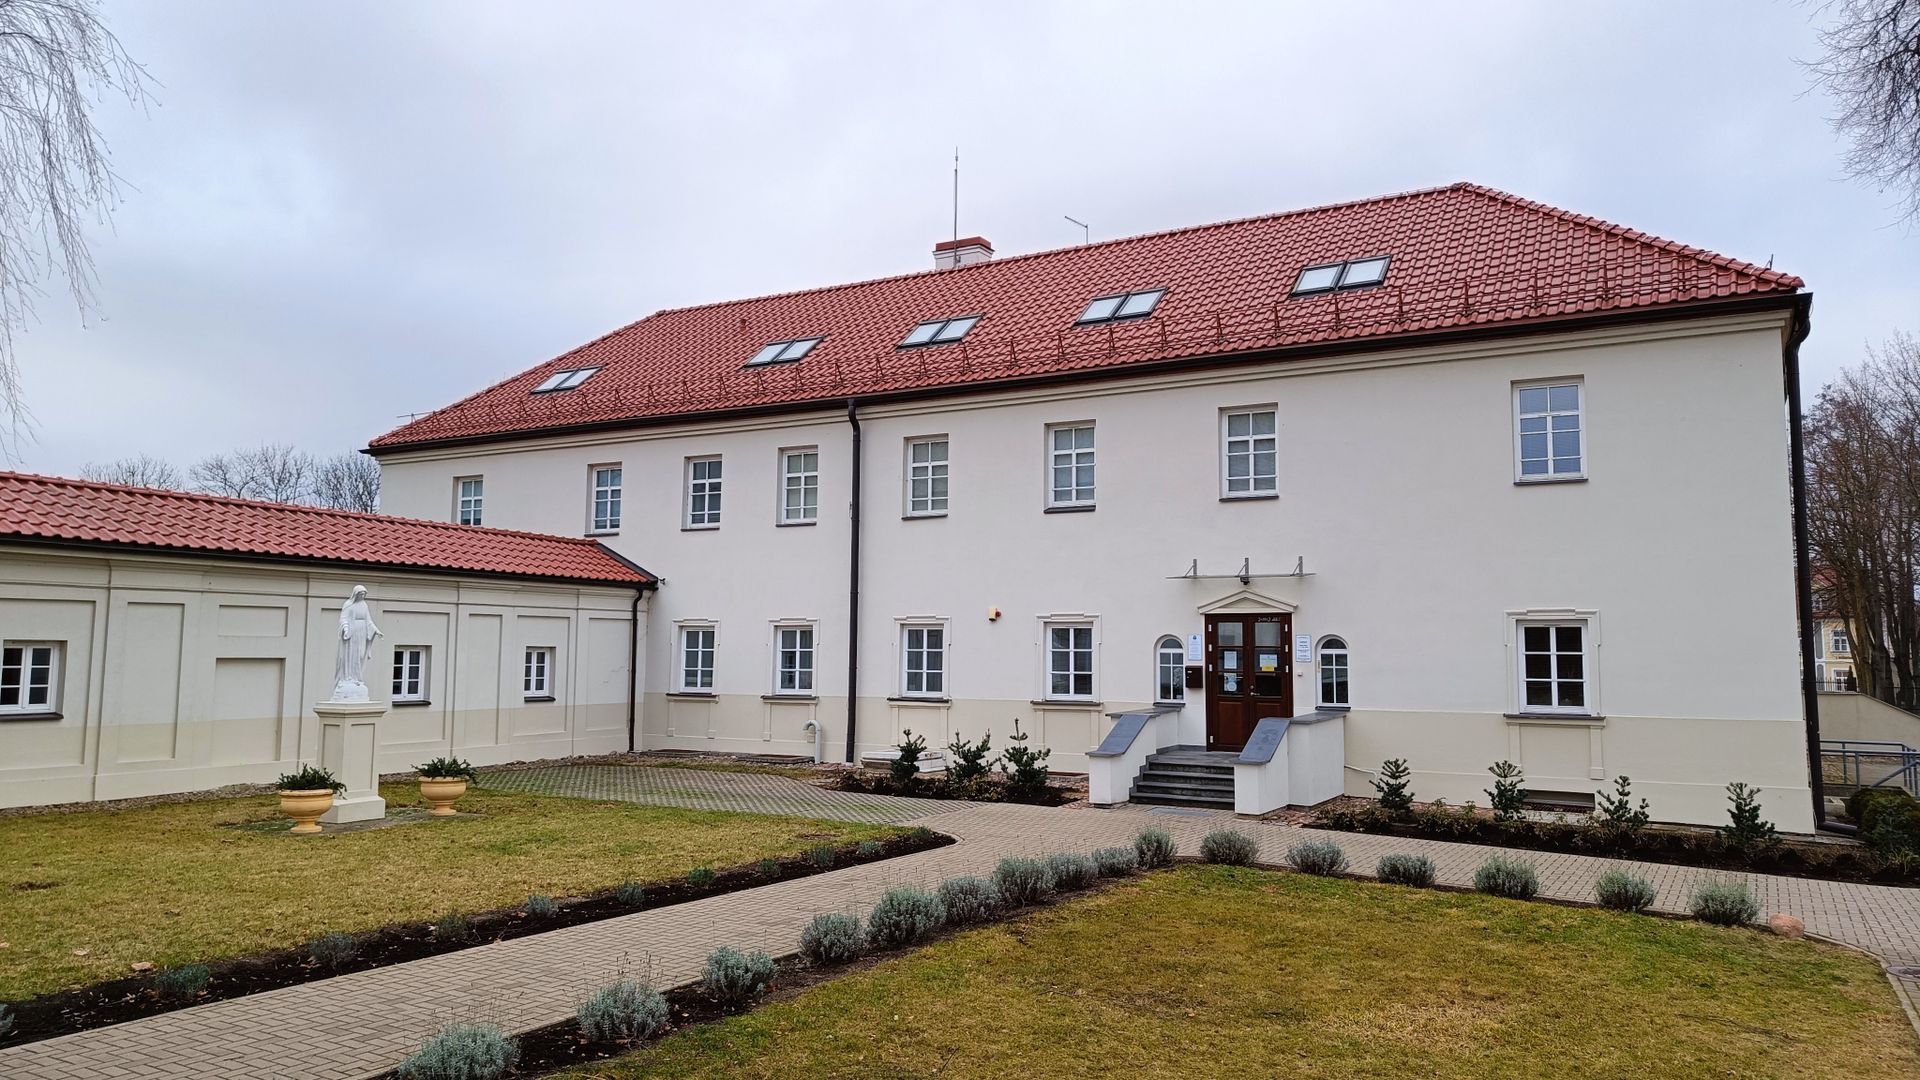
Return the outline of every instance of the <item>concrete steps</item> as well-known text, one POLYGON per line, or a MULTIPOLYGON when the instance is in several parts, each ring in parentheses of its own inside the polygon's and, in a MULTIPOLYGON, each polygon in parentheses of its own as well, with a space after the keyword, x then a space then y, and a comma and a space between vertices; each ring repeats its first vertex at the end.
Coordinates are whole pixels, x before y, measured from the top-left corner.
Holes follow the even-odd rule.
POLYGON ((1231 762, 1236 755, 1229 753, 1211 753, 1200 749, 1176 748, 1151 755, 1133 784, 1129 801, 1138 804, 1167 805, 1232 810, 1234 803, 1234 771, 1231 762))

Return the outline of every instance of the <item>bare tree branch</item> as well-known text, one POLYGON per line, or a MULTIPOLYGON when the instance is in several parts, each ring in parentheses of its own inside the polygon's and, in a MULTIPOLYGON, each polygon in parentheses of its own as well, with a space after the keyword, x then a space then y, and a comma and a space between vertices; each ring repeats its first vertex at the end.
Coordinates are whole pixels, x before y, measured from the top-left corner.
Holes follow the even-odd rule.
POLYGON ((130 486, 183 491, 188 489, 181 472, 169 462, 144 453, 103 464, 89 463, 81 468, 81 477, 90 481, 130 486))
POLYGON ((350 451, 338 454, 319 463, 314 479, 313 496, 318 505, 339 509, 373 513, 379 510, 381 474, 378 462, 365 454, 350 451))
POLYGON ((1874 184, 1879 190, 1899 192, 1904 217, 1920 217, 1920 0, 1839 0, 1835 23, 1820 34, 1823 57, 1807 66, 1839 103, 1840 113, 1831 119, 1837 131, 1853 140, 1846 162, 1849 175, 1874 184))
POLYGON ((258 448, 211 455, 193 466, 189 473, 196 488, 206 493, 284 503, 304 503, 312 501, 318 464, 312 456, 283 444, 266 444, 258 448))

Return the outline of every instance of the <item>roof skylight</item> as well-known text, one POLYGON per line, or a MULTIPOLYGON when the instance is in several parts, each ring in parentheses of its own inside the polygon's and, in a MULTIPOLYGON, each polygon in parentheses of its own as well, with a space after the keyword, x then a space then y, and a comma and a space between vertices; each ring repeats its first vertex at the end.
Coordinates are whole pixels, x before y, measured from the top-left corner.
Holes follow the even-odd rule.
POLYGON ((983 316, 970 315, 943 320, 934 320, 920 323, 900 342, 898 348, 949 343, 962 339, 983 316))
POLYGON ((570 390, 579 386, 600 369, 599 367, 565 369, 557 372, 533 389, 532 393, 544 393, 570 390))
POLYGON ((1380 284, 1384 281, 1390 260, 1388 255, 1306 267, 1302 270, 1291 292, 1294 296, 1366 287, 1380 284))
POLYGON ((1151 315, 1166 289, 1150 289, 1100 297, 1090 302, 1076 321, 1077 324, 1087 324, 1133 318, 1145 317, 1151 315))
POLYGON ((767 345, 746 362, 746 366, 756 366, 779 362, 787 362, 796 361, 802 358, 824 339, 823 337, 811 337, 774 342, 767 345))

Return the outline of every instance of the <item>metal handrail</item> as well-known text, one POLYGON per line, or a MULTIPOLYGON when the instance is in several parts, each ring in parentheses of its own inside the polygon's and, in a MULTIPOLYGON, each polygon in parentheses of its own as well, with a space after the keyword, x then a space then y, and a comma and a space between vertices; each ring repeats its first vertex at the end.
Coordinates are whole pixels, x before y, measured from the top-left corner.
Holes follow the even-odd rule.
POLYGON ((1824 762, 1835 762, 1840 766, 1841 778, 1836 784, 1855 788, 1897 787, 1920 796, 1920 751, 1901 742, 1866 740, 1821 740, 1821 756, 1824 762))

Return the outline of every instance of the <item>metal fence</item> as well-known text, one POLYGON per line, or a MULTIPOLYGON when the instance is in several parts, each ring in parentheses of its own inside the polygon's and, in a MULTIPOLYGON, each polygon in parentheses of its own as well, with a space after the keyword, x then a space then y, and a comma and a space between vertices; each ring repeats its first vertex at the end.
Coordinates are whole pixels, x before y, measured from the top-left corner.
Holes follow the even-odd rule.
POLYGON ((1920 797, 1920 751, 1903 743, 1855 740, 1822 740, 1821 749, 1823 779, 1829 794, 1845 795, 1864 787, 1895 787, 1920 797))

